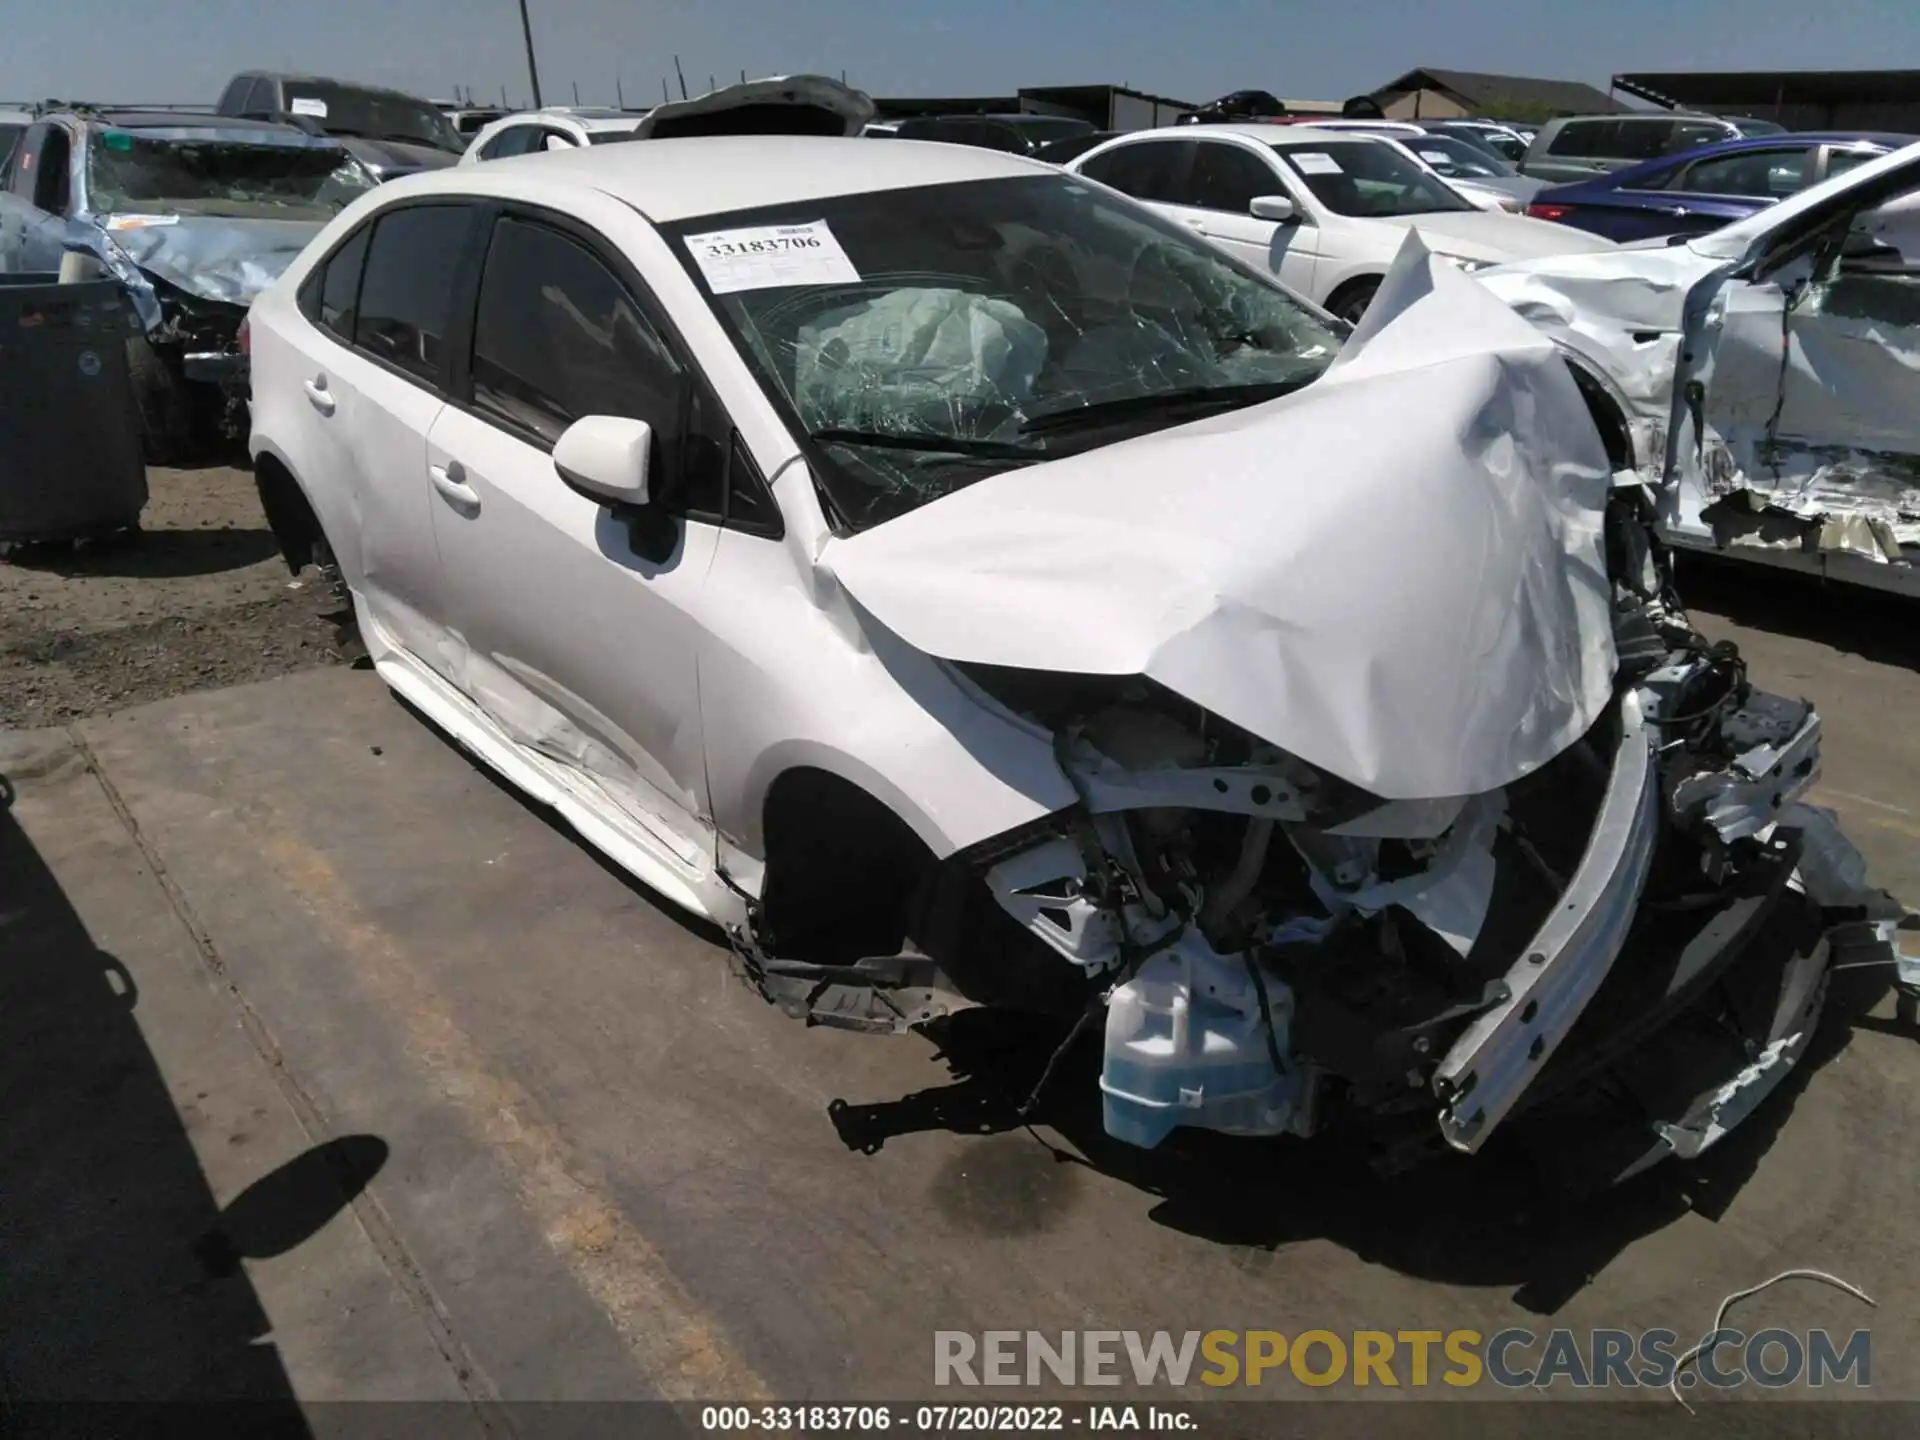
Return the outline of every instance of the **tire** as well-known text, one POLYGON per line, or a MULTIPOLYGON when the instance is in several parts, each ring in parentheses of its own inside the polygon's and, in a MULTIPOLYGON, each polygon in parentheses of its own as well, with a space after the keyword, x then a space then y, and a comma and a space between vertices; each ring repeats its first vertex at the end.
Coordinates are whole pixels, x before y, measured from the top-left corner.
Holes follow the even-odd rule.
POLYGON ((1370 305, 1381 283, 1378 277, 1351 282, 1330 298, 1327 307, 1330 313, 1350 324, 1357 324, 1370 305))
POLYGON ((189 457, 193 431, 193 407, 184 376, 141 335, 126 341, 130 379, 142 425, 142 448, 147 463, 157 465, 174 464, 189 457))

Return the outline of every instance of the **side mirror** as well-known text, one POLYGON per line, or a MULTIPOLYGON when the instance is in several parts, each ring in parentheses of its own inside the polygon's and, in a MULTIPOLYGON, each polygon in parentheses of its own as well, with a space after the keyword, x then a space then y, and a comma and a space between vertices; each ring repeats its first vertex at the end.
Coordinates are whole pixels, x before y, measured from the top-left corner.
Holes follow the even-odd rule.
POLYGON ((1261 195, 1253 198, 1249 205, 1249 212, 1253 217, 1284 224, 1298 223, 1300 218, 1296 205, 1291 198, 1281 195, 1261 195))
POLYGON ((649 498, 648 477, 652 427, 642 420, 612 416, 586 416, 570 425, 553 448, 552 459, 557 474, 569 487, 593 499, 618 507, 639 508, 647 505, 649 498))

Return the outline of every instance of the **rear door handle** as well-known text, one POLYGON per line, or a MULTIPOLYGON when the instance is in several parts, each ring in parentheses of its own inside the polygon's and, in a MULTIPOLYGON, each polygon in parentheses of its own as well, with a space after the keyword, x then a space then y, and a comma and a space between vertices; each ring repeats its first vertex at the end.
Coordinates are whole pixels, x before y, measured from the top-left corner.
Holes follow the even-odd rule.
POLYGON ((303 387, 312 405, 323 415, 332 415, 337 407, 337 403, 326 387, 325 376, 303 382, 303 387))
POLYGON ((466 472, 458 460, 450 460, 444 465, 429 465, 430 479, 436 490, 457 508, 470 513, 479 511, 481 501, 478 492, 466 483, 466 472))

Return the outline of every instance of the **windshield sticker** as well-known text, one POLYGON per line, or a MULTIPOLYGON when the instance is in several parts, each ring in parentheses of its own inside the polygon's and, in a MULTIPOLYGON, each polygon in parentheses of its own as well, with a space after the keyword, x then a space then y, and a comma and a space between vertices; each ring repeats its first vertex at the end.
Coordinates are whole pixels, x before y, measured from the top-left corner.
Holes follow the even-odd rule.
POLYGON ((1434 150, 1422 150, 1417 152, 1421 159, 1434 164, 1447 163, 1450 158, 1446 152, 1434 150))
POLYGON ((106 131, 102 138, 102 142, 106 148, 117 151, 131 151, 134 143, 132 136, 126 132, 116 131, 106 131))
POLYGON ((108 231, 123 231, 155 226, 173 225, 179 223, 180 217, 175 214, 138 214, 130 213, 112 215, 106 220, 105 227, 108 231))
POLYGON ((1332 156, 1323 152, 1296 152, 1287 156, 1302 175, 1326 175, 1343 173, 1342 168, 1332 156))
POLYGON ((810 285, 857 283, 861 277, 824 220, 801 225, 770 226, 719 231, 686 237, 689 250, 715 295, 751 290, 810 285))
POLYGON ((291 97, 289 101, 289 111, 293 114, 323 119, 328 116, 328 105, 325 100, 308 97, 291 97))

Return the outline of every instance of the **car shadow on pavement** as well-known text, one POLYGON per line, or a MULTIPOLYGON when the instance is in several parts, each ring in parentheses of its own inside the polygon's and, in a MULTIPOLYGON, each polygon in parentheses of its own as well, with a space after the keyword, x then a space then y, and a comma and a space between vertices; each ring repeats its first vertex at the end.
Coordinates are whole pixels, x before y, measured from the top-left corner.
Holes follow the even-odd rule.
POLYGON ((1688 552, 1681 555, 1676 587, 1684 605, 1750 629, 1809 641, 1879 663, 1920 670, 1920 600, 1736 559, 1688 552))
POLYGON ((40 570, 66 577, 109 576, 148 579, 170 579, 217 574, 246 568, 278 554, 278 546, 270 531, 263 529, 165 530, 126 532, 87 543, 53 542, 20 546, 7 556, 8 563, 20 569, 40 570))
POLYGON ((13 813, 13 788, 0 776, 0 1434, 135 1433, 178 1418, 179 1403, 246 1402, 246 1433, 303 1436, 309 1432, 271 1334, 273 1327, 241 1261, 281 1254, 299 1245, 347 1205, 385 1161, 387 1146, 375 1137, 354 1135, 313 1147, 218 1206, 190 1139, 199 1099, 174 1096, 141 1032, 138 985, 126 965, 100 949, 13 813), (110 1412, 74 1408, 79 1401, 115 1402, 110 1412))
MULTIPOLYGON (((872 1156, 895 1136, 933 1130, 980 1136, 1023 1133, 1035 1148, 1021 1186, 1040 1197, 1071 1188, 1031 1172, 1051 1166, 1087 1166, 1157 1198, 1149 1218, 1174 1230, 1242 1251, 1249 1265, 1301 1241, 1330 1240, 1365 1261, 1437 1283, 1513 1287, 1513 1303, 1534 1314, 1554 1315, 1632 1242, 1693 1212, 1718 1220, 1757 1169, 1813 1073, 1843 1050, 1854 1028, 1879 1028, 1866 1014, 1891 987, 1882 971, 1837 974, 1821 1025, 1800 1062, 1753 1116, 1693 1163, 1668 1161, 1610 1189, 1571 1194, 1546 1164, 1495 1143, 1473 1157, 1446 1153, 1394 1178, 1379 1175, 1364 1144, 1332 1129, 1313 1139, 1248 1139, 1180 1129, 1152 1152, 1107 1137, 1101 1118, 1099 1033, 1096 1026, 1063 1057, 1029 1117, 1019 1111, 1066 1032, 1059 1023, 983 1010, 962 1011, 928 1030, 952 1082, 872 1105, 832 1101, 828 1115, 848 1148, 872 1156)), ((969 1199, 956 1171, 956 1222, 977 1229, 986 1211, 969 1199)))

